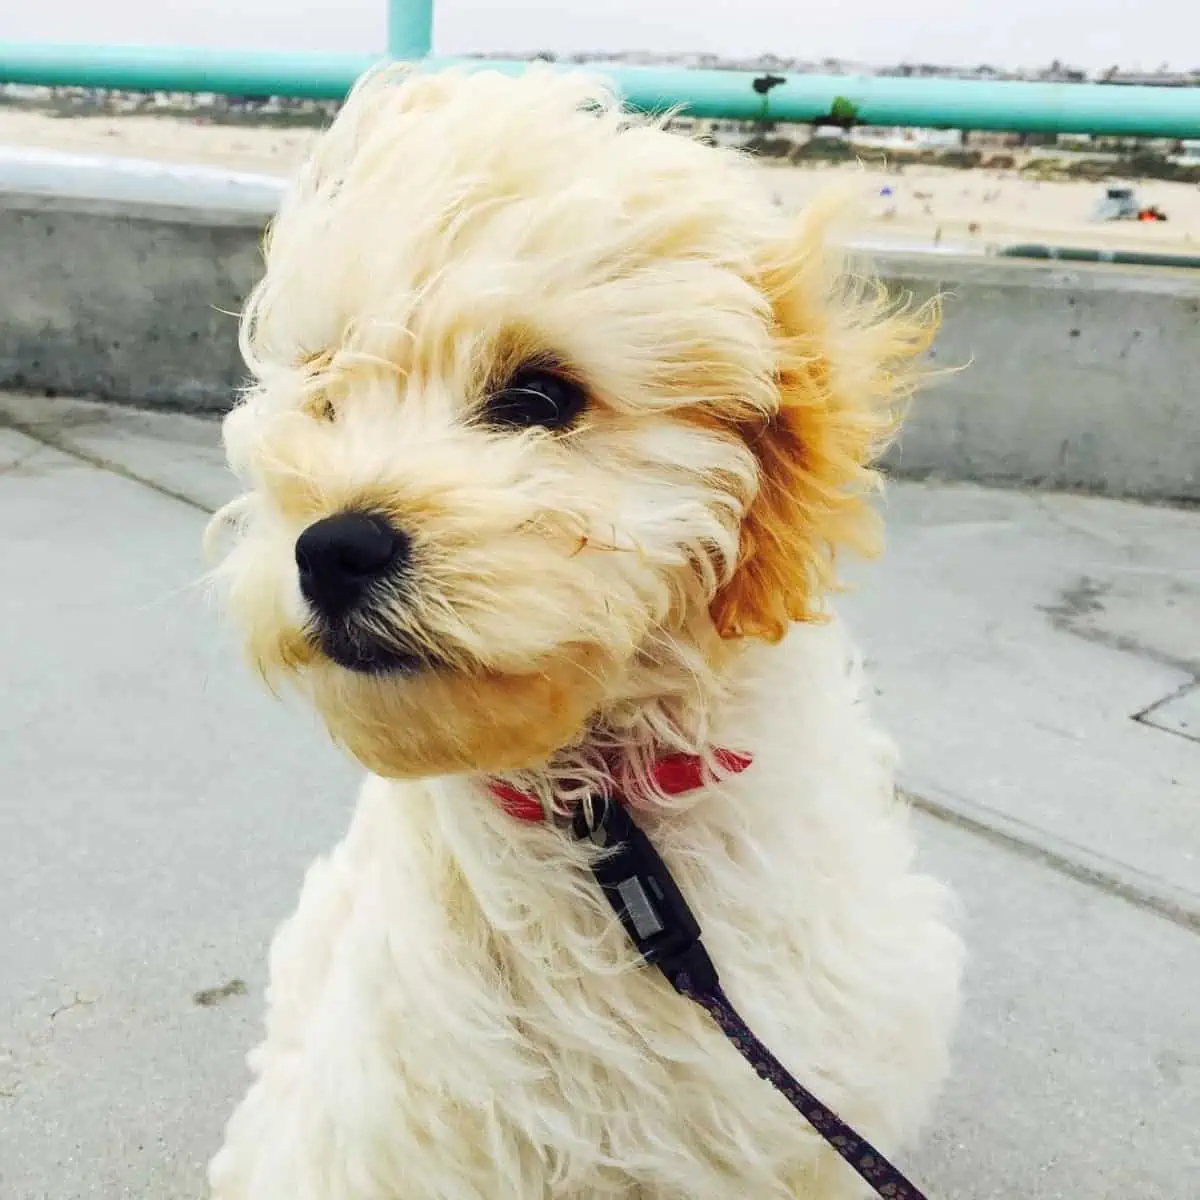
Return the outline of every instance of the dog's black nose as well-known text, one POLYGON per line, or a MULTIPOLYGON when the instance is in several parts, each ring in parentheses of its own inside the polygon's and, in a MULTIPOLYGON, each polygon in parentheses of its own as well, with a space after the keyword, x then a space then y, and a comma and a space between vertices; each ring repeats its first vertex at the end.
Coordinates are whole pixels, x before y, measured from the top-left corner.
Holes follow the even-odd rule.
POLYGON ((371 585, 386 576, 395 578, 408 563, 410 544, 405 534, 377 514, 345 512, 318 521, 305 529, 296 541, 295 552, 301 590, 306 600, 323 616, 340 616, 357 604, 371 585))

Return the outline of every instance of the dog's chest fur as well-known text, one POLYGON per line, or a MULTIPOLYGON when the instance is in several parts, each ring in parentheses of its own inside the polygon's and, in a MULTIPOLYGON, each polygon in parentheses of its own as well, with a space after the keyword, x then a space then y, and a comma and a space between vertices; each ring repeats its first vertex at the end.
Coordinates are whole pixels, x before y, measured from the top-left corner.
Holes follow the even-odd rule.
MULTIPOLYGON (((280 932, 272 952, 268 1036, 253 1058, 258 1081, 234 1118, 212 1173, 216 1200, 535 1200, 552 1197, 759 1198, 856 1196, 862 1188, 783 1101, 757 1077, 702 1014, 635 959, 567 833, 512 821, 478 783, 456 780, 413 785, 370 780, 345 842, 310 871, 298 910, 280 932)), ((804 631, 752 689, 762 695, 722 732, 722 742, 754 753, 755 767, 648 824, 697 913, 726 989, 755 1029, 797 1076, 886 1151, 910 1135, 943 1072, 958 975, 958 943, 943 923, 941 888, 912 872, 907 816, 892 796, 890 749, 867 724, 836 628, 804 631)))

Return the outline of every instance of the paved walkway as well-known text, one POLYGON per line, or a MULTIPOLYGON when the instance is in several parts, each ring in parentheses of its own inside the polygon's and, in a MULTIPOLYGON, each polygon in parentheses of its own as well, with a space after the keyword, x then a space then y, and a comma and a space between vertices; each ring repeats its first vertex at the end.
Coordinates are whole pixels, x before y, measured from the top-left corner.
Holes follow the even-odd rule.
MULTIPOLYGON (((356 773, 329 748, 307 712, 273 703, 252 681, 201 589, 198 539, 207 511, 230 493, 212 423, 12 396, 0 398, 0 1197, 19 1200, 201 1197, 202 1167, 244 1082, 243 1054, 257 1036, 266 938, 293 902, 305 863, 345 825, 356 773)), ((955 1077, 929 1140, 908 1165, 940 1200, 1195 1200, 1200 1183, 1200 515, 1067 497, 912 484, 890 492, 891 552, 846 605, 873 659, 880 714, 902 742, 927 865, 957 886, 973 959, 955 1077)))

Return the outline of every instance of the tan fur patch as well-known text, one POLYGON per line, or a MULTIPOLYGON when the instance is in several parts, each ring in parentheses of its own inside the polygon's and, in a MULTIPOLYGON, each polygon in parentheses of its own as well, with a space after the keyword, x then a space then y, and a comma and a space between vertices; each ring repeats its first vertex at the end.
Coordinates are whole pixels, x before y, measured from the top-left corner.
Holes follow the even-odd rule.
POLYGON ((921 375, 917 360, 931 342, 937 323, 936 305, 911 314, 894 309, 880 286, 857 289, 833 272, 821 240, 822 214, 818 213, 764 268, 764 286, 775 314, 776 375, 780 399, 777 410, 730 422, 755 456, 759 472, 758 492, 741 526, 737 570, 713 602, 712 615, 722 636, 781 640, 791 622, 820 619, 824 594, 838 586, 835 565, 840 547, 872 555, 879 545, 878 520, 869 502, 880 481, 874 463, 899 428, 906 402, 921 375))

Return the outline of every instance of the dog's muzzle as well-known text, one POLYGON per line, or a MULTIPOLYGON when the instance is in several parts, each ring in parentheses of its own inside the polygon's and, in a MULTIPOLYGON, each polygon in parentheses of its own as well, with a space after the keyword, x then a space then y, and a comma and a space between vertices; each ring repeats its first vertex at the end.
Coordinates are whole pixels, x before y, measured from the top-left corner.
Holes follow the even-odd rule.
POLYGON ((301 592, 313 616, 313 638, 329 659, 348 669, 363 673, 410 672, 427 665, 423 657, 378 636, 368 620, 372 604, 386 592, 403 586, 411 564, 411 542, 407 535, 382 516, 368 512, 346 511, 317 521, 302 532, 296 542, 295 553, 301 592))

